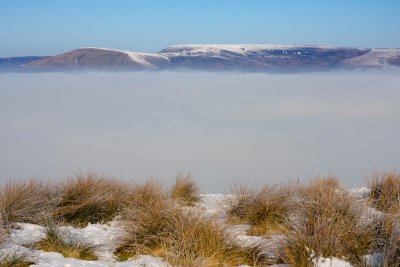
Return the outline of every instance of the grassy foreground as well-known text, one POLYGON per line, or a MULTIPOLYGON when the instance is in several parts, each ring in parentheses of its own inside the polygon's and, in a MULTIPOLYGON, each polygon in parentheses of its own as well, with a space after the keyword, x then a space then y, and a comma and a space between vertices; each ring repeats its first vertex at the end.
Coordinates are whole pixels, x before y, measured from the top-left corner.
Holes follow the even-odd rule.
MULTIPOLYGON (((93 174, 78 175, 63 183, 51 184, 38 181, 10 181, 0 186, 0 246, 8 241, 11 229, 18 223, 33 223, 43 226, 45 238, 30 246, 41 250, 59 252, 65 256, 89 260, 97 260, 96 247, 71 231, 66 231, 61 226, 83 227, 90 223, 106 223, 117 219, 123 232, 114 252, 116 259, 121 261, 144 254, 162 257, 174 266, 236 266, 244 264, 252 266, 265 266, 276 263, 283 263, 301 267, 313 266, 319 257, 329 258, 334 257, 345 260, 356 266, 368 266, 365 255, 380 254, 382 259, 379 266, 398 266, 400 262, 400 175, 393 173, 379 174, 369 182, 370 195, 363 199, 349 192, 333 177, 317 178, 307 183, 290 183, 283 185, 265 185, 256 189, 237 185, 221 204, 226 216, 206 216, 198 204, 201 200, 198 186, 189 174, 179 173, 174 184, 169 189, 151 179, 143 183, 132 184, 93 174), (266 248, 262 241, 256 244, 246 244, 239 242, 231 228, 238 224, 250 225, 247 234, 266 238, 281 237, 274 248, 266 248)), ((28 266, 29 260, 26 255, 0 255, 0 266, 28 266)))

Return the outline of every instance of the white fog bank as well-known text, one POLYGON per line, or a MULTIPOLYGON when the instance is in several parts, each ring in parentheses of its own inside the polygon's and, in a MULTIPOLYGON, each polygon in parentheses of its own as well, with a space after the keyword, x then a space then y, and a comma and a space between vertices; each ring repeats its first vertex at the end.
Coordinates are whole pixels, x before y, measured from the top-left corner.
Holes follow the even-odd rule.
POLYGON ((204 192, 226 192, 236 182, 251 184, 268 182, 273 183, 297 179, 306 180, 319 175, 336 175, 348 186, 359 186, 376 171, 400 171, 400 72, 359 72, 292 74, 180 73, 149 73, 21 74, 0 74, 0 182, 13 178, 65 179, 77 172, 91 171, 128 180, 139 180, 152 176, 169 184, 179 170, 190 171, 204 192))

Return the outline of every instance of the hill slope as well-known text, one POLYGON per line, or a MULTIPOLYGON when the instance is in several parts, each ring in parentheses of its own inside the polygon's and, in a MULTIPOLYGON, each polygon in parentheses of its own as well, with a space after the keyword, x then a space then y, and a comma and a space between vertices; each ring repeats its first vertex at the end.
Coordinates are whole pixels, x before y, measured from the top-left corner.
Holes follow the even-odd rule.
MULTIPOLYGON (((381 48, 353 48, 326 46, 288 45, 218 45, 177 45, 168 47, 157 53, 141 53, 103 48, 81 48, 55 56, 38 58, 33 58, 29 61, 25 59, 24 63, 16 66, 21 69, 28 71, 55 70, 59 71, 78 70, 151 70, 170 69, 215 70, 227 71, 231 70, 244 71, 274 71, 278 72, 293 71, 316 71, 332 69, 380 68, 395 66, 400 67, 400 49, 394 48, 389 49, 381 48)), ((0 60, 0 67, 8 62, 4 59, 0 60)))
POLYGON ((165 56, 154 54, 138 53, 118 50, 99 48, 81 48, 59 55, 31 62, 28 67, 33 68, 56 69, 64 69, 68 70, 75 69, 107 69, 111 70, 116 69, 139 70, 150 69, 156 69, 169 63, 169 59, 165 56))

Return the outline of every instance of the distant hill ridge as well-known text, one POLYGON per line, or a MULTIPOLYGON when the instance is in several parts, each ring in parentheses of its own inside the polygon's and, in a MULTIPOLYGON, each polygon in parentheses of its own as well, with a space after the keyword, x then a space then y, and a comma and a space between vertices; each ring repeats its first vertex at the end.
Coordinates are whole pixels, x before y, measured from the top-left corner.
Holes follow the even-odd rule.
MULTIPOLYGON (((30 57, 23 57, 23 64, 19 64, 22 58, 12 58, 7 61, 9 67, 14 63, 14 68, 23 71, 42 71, 101 70, 153 70, 176 69, 206 70, 213 71, 217 70, 226 71, 232 70, 243 71, 299 71, 339 69, 378 68, 385 68, 393 66, 400 67, 400 48, 357 48, 326 46, 302 45, 288 45, 254 44, 244 45, 208 44, 206 45, 175 45, 166 48, 157 53, 144 53, 102 48, 91 47, 79 48, 69 52, 54 56, 28 59, 30 57)), ((0 59, 0 70, 4 64, 5 59, 0 59)))

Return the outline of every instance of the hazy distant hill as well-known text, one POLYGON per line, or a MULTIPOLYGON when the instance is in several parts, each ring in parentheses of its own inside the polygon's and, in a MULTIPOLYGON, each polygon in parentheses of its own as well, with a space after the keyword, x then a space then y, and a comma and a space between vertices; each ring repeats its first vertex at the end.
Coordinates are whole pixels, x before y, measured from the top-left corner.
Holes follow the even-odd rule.
POLYGON ((94 69, 117 70, 119 69, 134 70, 157 69, 169 64, 169 59, 164 56, 156 54, 137 53, 133 52, 99 48, 80 48, 70 52, 34 61, 29 64, 27 68, 31 68, 39 69, 37 68, 48 69, 68 70, 79 69, 94 69))
POLYGON ((4 58, 0 58, 0 71, 14 71, 23 70, 23 67, 30 63, 30 62, 39 60, 44 58, 46 57, 34 56, 28 56, 24 57, 14 57, 4 58))
POLYGON ((149 70, 172 69, 213 70, 266 71, 300 71, 338 69, 371 68, 383 68, 393 66, 400 66, 400 49, 353 48, 325 46, 267 45, 176 45, 164 49, 157 53, 141 53, 102 48, 81 48, 59 55, 48 57, 26 57, 6 59, 0 59, 0 70, 9 68, 26 71, 37 71, 44 70, 48 71, 91 70, 149 70))

